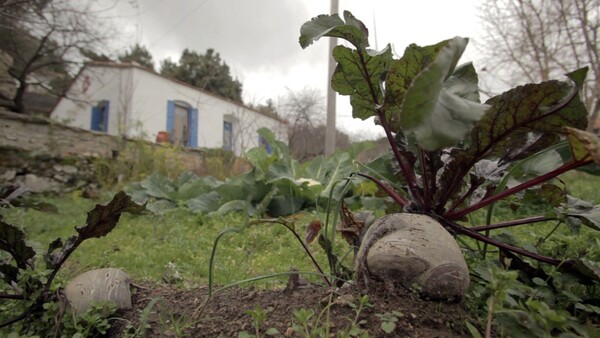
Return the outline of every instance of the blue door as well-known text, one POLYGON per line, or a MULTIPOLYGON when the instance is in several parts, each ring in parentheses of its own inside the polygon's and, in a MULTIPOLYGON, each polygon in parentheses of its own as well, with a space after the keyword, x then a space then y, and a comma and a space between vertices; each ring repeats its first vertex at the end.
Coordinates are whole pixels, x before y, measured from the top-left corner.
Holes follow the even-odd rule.
POLYGON ((197 147, 198 141, 198 109, 192 107, 187 103, 180 101, 175 101, 169 100, 167 103, 167 129, 171 143, 188 147, 197 147))
POLYGON ((232 123, 228 121, 224 121, 223 126, 223 149, 231 151, 233 150, 233 128, 232 123))

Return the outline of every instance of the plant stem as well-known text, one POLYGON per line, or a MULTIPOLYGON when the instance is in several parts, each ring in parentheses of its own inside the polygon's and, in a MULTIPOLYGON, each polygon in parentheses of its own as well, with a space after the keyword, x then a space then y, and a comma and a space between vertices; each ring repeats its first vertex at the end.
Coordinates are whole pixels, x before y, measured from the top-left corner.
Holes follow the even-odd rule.
POLYGON ((216 254, 217 247, 220 240, 225 234, 232 232, 241 232, 245 227, 237 228, 239 227, 230 227, 221 231, 216 237, 213 243, 211 254, 209 260, 208 283, 208 288, 207 299, 212 296, 213 283, 214 273, 214 261, 216 254))
POLYGON ((570 162, 552 171, 511 188, 476 203, 462 210, 451 212, 445 214, 444 218, 452 220, 457 219, 506 197, 524 190, 542 183, 573 169, 586 165, 592 162, 591 158, 586 160, 582 160, 570 162))
POLYGON ((415 202, 419 202, 423 206, 423 199, 418 188, 416 177, 414 171, 410 169, 406 163, 404 158, 400 152, 392 134, 389 124, 382 109, 380 107, 377 112, 381 124, 384 129, 389 144, 401 170, 403 175, 406 179, 409 190, 411 193, 415 202))
MULTIPOLYGON (((434 196, 436 196, 437 192, 437 173, 435 161, 431 159, 431 153, 429 153, 428 157, 429 177, 429 181, 431 185, 430 187, 430 208, 432 207, 431 204, 433 201, 434 196)), ((434 154, 436 160, 439 156, 439 154, 434 154)))
POLYGON ((69 246, 68 239, 63 250, 65 253, 57 263, 53 266, 52 270, 48 276, 45 284, 44 285, 43 289, 47 291, 50 287, 52 283, 58 272, 64 263, 70 256, 78 247, 84 240, 81 236, 77 236, 72 245, 68 249, 64 249, 69 246))
POLYGON ((19 295, 11 294, 0 293, 0 299, 8 299, 19 300, 23 300, 25 299, 23 295, 19 295))
POLYGON ((0 329, 7 326, 12 325, 12 324, 24 319, 28 316, 31 311, 31 308, 28 308, 24 313, 18 316, 6 321, 2 323, 0 323, 0 329))
POLYGON ((539 255, 518 247, 513 246, 485 236, 477 232, 446 219, 441 218, 440 222, 450 228, 456 233, 468 236, 475 239, 506 250, 531 258, 544 263, 556 266, 564 262, 563 261, 550 257, 539 255))
POLYGON ((419 159, 422 179, 423 193, 423 206, 425 212, 429 212, 431 208, 432 195, 430 189, 430 181, 435 180, 435 176, 431 177, 428 175, 428 171, 427 169, 429 161, 425 160, 428 158, 425 153, 423 149, 419 148, 419 159))
MULTIPOLYGON (((423 204, 423 199, 419 191, 415 174, 405 162, 404 158, 400 152, 393 137, 388 121, 385 116, 385 113, 382 108, 377 108, 376 112, 378 116, 394 155, 399 165, 403 175, 406 179, 409 190, 413 196, 414 200, 423 204)), ((379 107, 382 105, 379 101, 378 90, 371 81, 371 77, 368 70, 367 63, 364 57, 366 50, 359 46, 354 46, 357 48, 361 66, 360 68, 361 74, 366 82, 369 89, 372 101, 375 107, 379 107)))
POLYGON ((287 221, 283 220, 275 219, 258 219, 260 220, 253 221, 248 224, 248 226, 256 224, 266 223, 279 224, 284 226, 293 233, 293 234, 300 243, 311 260, 313 264, 318 271, 321 275, 326 284, 330 287, 332 287, 332 283, 328 279, 318 263, 304 242, 295 230, 289 225, 287 221))
POLYGON ((535 246, 537 248, 547 240, 558 228, 562 223, 562 221, 558 221, 556 225, 543 239, 539 240, 538 241, 535 246))
POLYGON ((458 199, 453 203, 449 210, 453 210, 459 206, 476 191, 479 186, 479 185, 470 184, 469 189, 458 199))
POLYGON ((367 174, 359 173, 357 175, 364 177, 372 181, 376 184, 388 194, 396 203, 402 207, 406 206, 409 203, 405 200, 385 183, 367 174))
POLYGON ((525 218, 523 219, 504 222, 493 224, 483 226, 471 227, 469 229, 476 232, 485 231, 515 226, 524 224, 528 224, 546 221, 551 220, 555 220, 555 218, 548 217, 542 216, 535 216, 533 217, 525 218))
POLYGON ((488 312, 486 321, 485 338, 491 338, 492 336, 491 332, 492 328, 493 312, 494 312, 495 302, 495 297, 490 297, 490 300, 488 306, 488 312))

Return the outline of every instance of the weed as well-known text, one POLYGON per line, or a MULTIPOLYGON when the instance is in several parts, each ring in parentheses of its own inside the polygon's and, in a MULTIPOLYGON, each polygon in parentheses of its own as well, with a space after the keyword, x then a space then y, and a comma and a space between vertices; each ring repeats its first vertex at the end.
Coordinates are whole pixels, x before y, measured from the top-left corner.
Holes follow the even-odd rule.
POLYGON ((300 334, 304 337, 312 337, 320 335, 318 334, 324 335, 325 328, 320 327, 318 326, 315 328, 312 322, 312 320, 315 314, 314 310, 310 309, 298 309, 293 312, 293 322, 292 327, 296 333, 300 334))
POLYGON ((376 318, 377 316, 379 318, 381 322, 380 326, 382 330, 383 331, 388 334, 392 333, 395 330, 397 321, 401 318, 405 316, 404 315, 401 311, 393 310, 395 311, 388 312, 381 314, 376 314, 376 318))
POLYGON ((150 144, 142 140, 134 141, 123 141, 121 150, 116 153, 112 158, 98 158, 93 162, 96 181, 104 188, 120 187, 124 187, 127 183, 141 180, 153 173, 173 178, 179 176, 184 170, 179 154, 180 150, 176 147, 168 145, 156 145, 150 144))
POLYGON ((178 315, 172 312, 168 307, 163 305, 159 312, 159 316, 160 329, 161 335, 167 336, 184 337, 185 335, 185 330, 193 326, 194 324, 193 320, 189 316, 185 315, 178 315))
POLYGON ((362 312, 365 308, 369 308, 373 306, 372 305, 369 301, 369 299, 368 295, 360 295, 358 298, 358 304, 350 303, 349 304, 350 307, 354 309, 355 313, 355 317, 351 320, 351 323, 352 327, 363 325, 365 322, 364 320, 360 320, 360 316, 362 312))
MULTIPOLYGON (((17 331, 31 333, 40 328, 36 326, 36 319, 48 315, 48 310, 56 310, 56 332, 59 332, 61 320, 65 314, 67 301, 64 295, 53 283, 59 270, 80 244, 89 239, 107 235, 116 225, 122 212, 141 212, 145 207, 133 203, 130 197, 123 192, 118 192, 107 206, 99 205, 89 212, 86 224, 76 228, 78 234, 70 237, 64 242, 59 238, 50 243, 45 254, 38 254, 26 240, 25 232, 20 228, 5 222, 0 216, 0 257, 4 259, 0 267, 0 273, 6 285, 0 286, 0 299, 4 299, 1 305, 4 309, 0 315, 0 330, 16 323, 23 324, 17 331)), ((85 313, 81 319, 78 330, 88 331, 95 326, 103 332, 108 324, 100 316, 85 313)))
MULTIPOLYGON (((551 336, 556 332, 561 332, 586 336, 597 336, 600 332, 592 326, 587 326, 580 324, 590 318, 597 316, 599 308, 591 308, 584 305, 589 301, 576 296, 574 292, 567 292, 565 286, 560 286, 559 281, 564 278, 573 279, 567 275, 563 275, 556 271, 552 275, 553 285, 537 277, 530 281, 531 286, 519 280, 519 275, 517 271, 510 271, 499 265, 484 261, 474 269, 478 282, 470 293, 470 303, 475 307, 485 311, 483 323, 485 330, 485 337, 490 337, 495 330, 503 335, 514 336, 545 337, 551 336), (570 307, 579 308, 581 318, 577 318, 564 309, 570 307), (473 299, 476 297, 488 298, 483 305, 480 299, 473 299), (555 288, 559 286, 563 291, 557 293, 555 288)), ((470 332, 480 332, 470 323, 467 327, 470 332)), ((577 294, 586 295, 580 289, 577 294)))
POLYGON ((150 317, 156 304, 162 300, 162 299, 158 297, 150 300, 150 301, 143 310, 140 311, 140 317, 138 326, 136 327, 130 324, 126 326, 123 332, 123 338, 142 338, 146 337, 147 332, 151 327, 150 322, 150 317))
MULTIPOLYGON (((68 336, 81 338, 105 335, 107 331, 111 326, 110 321, 110 316, 116 312, 116 308, 113 302, 105 302, 103 303, 92 304, 92 307, 72 320, 65 320, 63 325, 62 334, 68 336)), ((44 306, 51 306, 56 303, 45 303, 44 306)))
MULTIPOLYGON (((253 324, 255 331, 253 335, 245 331, 239 333, 237 338, 248 338, 252 337, 259 338, 261 337, 261 327, 264 322, 268 317, 268 313, 259 306, 261 305, 257 305, 253 310, 248 310, 244 312, 251 316, 253 320, 253 324)), ((269 328, 263 333, 267 336, 276 336, 280 334, 276 328, 269 328)))
POLYGON ((238 163, 239 159, 235 157, 231 151, 227 151, 223 149, 207 149, 204 158, 204 175, 214 177, 219 180, 224 180, 227 178, 237 176, 241 172, 237 172, 237 168, 235 168, 235 164, 238 163))
MULTIPOLYGON (((302 337, 330 337, 330 325, 329 321, 330 315, 330 309, 333 304, 332 299, 334 293, 330 293, 328 304, 322 310, 317 317, 313 309, 297 309, 293 313, 292 329, 302 337)), ((343 329, 337 332, 336 337, 369 337, 368 333, 360 327, 367 322, 360 318, 365 308, 371 307, 368 296, 363 295, 358 297, 358 305, 350 301, 347 305, 354 309, 355 315, 353 318, 348 318, 350 323, 349 327, 343 329)))

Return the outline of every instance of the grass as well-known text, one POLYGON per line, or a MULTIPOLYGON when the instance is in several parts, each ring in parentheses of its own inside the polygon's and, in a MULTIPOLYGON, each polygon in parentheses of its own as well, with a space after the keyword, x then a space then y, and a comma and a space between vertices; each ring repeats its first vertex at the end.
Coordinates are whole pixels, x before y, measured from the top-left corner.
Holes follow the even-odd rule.
MULTIPOLYGON (((177 273, 182 287, 207 283, 209 260, 214 241, 219 232, 229 227, 244 225, 244 218, 239 214, 211 217, 194 214, 183 208, 163 215, 134 215, 124 214, 116 228, 106 237, 85 242, 66 263, 61 273, 62 277, 69 278, 91 269, 103 267, 118 267, 126 271, 136 280, 159 282, 165 274, 177 273)), ((288 271, 292 266, 302 271, 316 272, 309 258, 292 234, 281 225, 264 224, 245 229, 242 233, 231 233, 224 236, 218 245, 215 264, 215 282, 221 285, 261 275, 288 271)), ((87 211, 91 210, 96 203, 104 203, 112 198, 112 193, 104 193, 99 201, 86 200, 75 193, 70 195, 40 198, 40 201, 53 204, 59 210, 55 213, 42 212, 30 209, 11 208, 0 211, 7 222, 22 226, 37 250, 45 251, 49 243, 57 237, 67 238, 75 233, 74 227, 85 223, 87 211)), ((561 225, 556 232, 554 238, 543 245, 542 251, 570 257, 585 256, 594 261, 600 261, 600 246, 589 246, 592 242, 600 243, 600 233, 583 227, 580 235, 573 235, 565 225, 561 225)), ((572 173, 562 177, 570 194, 600 205, 600 180, 583 173, 572 173)), ((553 230, 555 221, 493 231, 492 235, 510 234, 523 243, 533 243, 553 230)), ((497 205, 493 222, 549 211, 544 205, 522 208, 514 213, 506 203, 501 202, 497 205)), ((296 227, 302 238, 308 224, 315 218, 324 219, 323 215, 315 213, 303 213, 294 216, 296 227)), ((317 244, 313 243, 310 248, 324 270, 328 271, 325 255, 317 244)), ((485 223, 485 210, 474 215, 473 222, 480 225, 485 223)), ((281 283, 285 277, 269 279, 262 283, 281 283)))
MULTIPOLYGON (((223 216, 211 217, 194 214, 182 207, 164 215, 136 215, 124 214, 115 229, 105 237, 84 242, 63 267, 59 276, 59 283, 91 269, 106 267, 122 268, 137 282, 143 281, 153 284, 168 280, 184 289, 208 283, 209 261, 215 238, 226 228, 242 226, 246 220, 241 214, 230 214, 223 216)), ((281 225, 265 224, 247 228, 241 233, 229 233, 222 237, 216 253, 214 282, 218 285, 225 285, 257 276, 289 271, 292 266, 301 271, 315 272, 314 266, 293 235, 281 225)), ((0 209, 0 213, 6 222, 22 226, 36 250, 45 251, 49 243, 58 237, 65 239, 75 233, 74 227, 85 224, 86 213, 98 203, 104 204, 112 198, 113 193, 104 192, 98 201, 84 199, 77 193, 61 196, 49 196, 37 198, 40 202, 50 203, 58 209, 55 213, 18 208, 0 209)), ((531 250, 558 257, 585 258, 594 262, 600 262, 600 232, 581 227, 579 234, 573 233, 565 224, 558 227, 552 238, 535 247, 538 241, 554 229, 556 221, 491 231, 493 237, 510 235, 517 244, 531 250)), ((581 173, 572 173, 561 177, 571 195, 600 205, 600 179, 581 173)), ((507 202, 497 202, 493 222, 515 219, 551 211, 550 207, 540 203, 523 206, 515 211, 507 202)), ((473 283, 466 300, 484 325, 488 312, 500 317, 500 313, 489 312, 484 303, 489 296, 487 284, 473 283)), ((315 217, 324 221, 324 216, 315 212, 307 212, 292 216, 297 230, 302 238, 308 225, 315 217)), ((254 286, 270 287, 285 284, 287 277, 279 277, 253 282, 254 286)), ((329 271, 323 251, 315 242, 309 247, 324 270, 329 271)), ((480 253, 475 250, 465 255, 472 268, 482 263, 480 253)), ((485 210, 481 210, 471 217, 475 225, 485 224, 485 210)), ((574 284, 565 292, 572 292, 575 287, 588 297, 591 293, 574 284)), ((513 281, 503 287, 516 290, 524 286, 513 281)), ((498 256, 495 248, 489 247, 494 253, 487 256, 488 260, 496 260, 498 256)), ((516 310, 505 303, 506 313, 516 310)), ((317 276, 306 276, 313 281, 321 282, 317 276)), ((339 240, 341 250, 347 249, 346 244, 339 240)), ((470 246, 477 248, 477 244, 467 239, 470 246)), ((536 311, 528 309, 528 314, 537 315, 536 311)), ((545 265, 546 270, 551 273, 551 268, 545 265)), ((548 304, 554 304, 553 298, 548 304)))
MULTIPOLYGON (((62 277, 69 278, 91 269, 103 267, 120 267, 135 279, 158 283, 164 274, 175 269, 180 276, 182 287, 207 283, 209 260, 214 241, 220 231, 228 227, 244 225, 244 218, 239 214, 211 217, 193 214, 183 208, 163 215, 134 215, 124 214, 115 229, 105 237, 84 242, 67 262, 61 272, 62 277), (173 268, 167 268, 169 262, 173 268)), ((215 264, 215 282, 221 285, 260 275, 288 271, 293 266, 302 271, 316 272, 307 255, 289 230, 280 225, 257 225, 246 229, 241 233, 226 234, 221 240, 217 249, 215 264)), ((28 209, 13 208, 1 211, 6 221, 23 227, 37 250, 46 250, 49 243, 57 237, 66 238, 75 233, 74 227, 85 223, 86 213, 93 208, 96 202, 73 195, 58 197, 43 197, 41 201, 53 204, 58 210, 55 214, 28 209)), ((306 225, 318 214, 305 213, 295 216, 296 227, 303 238, 306 225)), ((327 271, 326 257, 314 242, 310 247, 323 269, 327 271)), ((104 193, 101 204, 112 198, 112 194, 104 193)), ((268 280, 264 283, 279 283, 287 278, 282 277, 278 280, 268 280)))

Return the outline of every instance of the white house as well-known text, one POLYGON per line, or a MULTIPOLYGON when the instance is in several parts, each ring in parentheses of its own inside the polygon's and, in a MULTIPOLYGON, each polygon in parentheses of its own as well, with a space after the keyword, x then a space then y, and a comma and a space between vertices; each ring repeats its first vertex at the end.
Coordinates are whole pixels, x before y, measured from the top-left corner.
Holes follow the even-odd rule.
POLYGON ((95 62, 86 64, 79 72, 66 94, 57 104, 51 113, 51 117, 64 123, 82 128, 131 137, 140 137, 154 142, 158 135, 168 133, 169 140, 175 144, 195 148, 223 148, 232 151, 238 155, 249 149, 265 143, 256 132, 260 127, 271 129, 278 139, 287 143, 287 122, 277 116, 252 109, 241 104, 204 91, 180 81, 162 76, 135 63, 117 63, 95 62))

